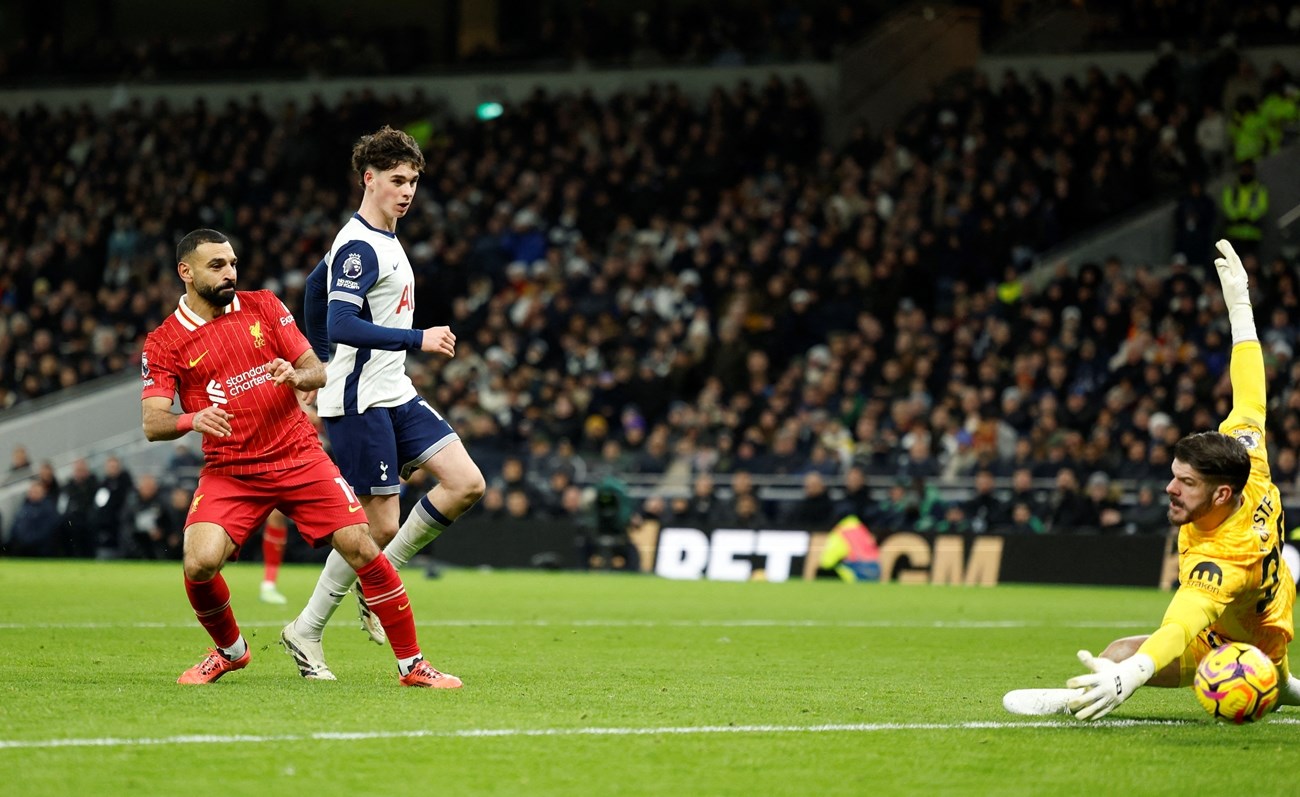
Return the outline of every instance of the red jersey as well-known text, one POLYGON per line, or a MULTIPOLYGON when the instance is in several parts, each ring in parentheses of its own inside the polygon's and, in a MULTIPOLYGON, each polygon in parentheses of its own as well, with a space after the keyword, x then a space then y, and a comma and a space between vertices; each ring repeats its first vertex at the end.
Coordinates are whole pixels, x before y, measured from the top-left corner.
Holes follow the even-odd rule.
POLYGON ((300 409, 294 388, 274 384, 266 366, 277 356, 293 364, 310 346, 284 304, 270 291, 237 292, 233 301, 211 322, 190 310, 183 295, 174 314, 146 337, 142 357, 143 398, 160 397, 171 399, 178 394, 183 412, 194 412, 214 404, 233 414, 231 436, 222 438, 203 435, 204 469, 239 476, 295 467, 327 458, 307 415, 300 409))

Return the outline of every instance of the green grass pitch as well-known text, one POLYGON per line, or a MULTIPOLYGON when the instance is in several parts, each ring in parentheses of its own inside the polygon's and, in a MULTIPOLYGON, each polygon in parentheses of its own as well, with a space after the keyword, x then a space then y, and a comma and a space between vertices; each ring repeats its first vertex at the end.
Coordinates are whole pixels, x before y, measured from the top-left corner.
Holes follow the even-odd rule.
POLYGON ((251 666, 207 687, 179 687, 174 681, 210 644, 185 601, 179 564, 2 561, 0 569, 0 790, 6 795, 264 795, 645 794, 686 795, 943 794, 1190 794, 1224 778, 1254 795, 1295 794, 1300 712, 1284 711, 1250 727, 1213 724, 1186 690, 1144 690, 1099 724, 1004 714, 1000 696, 1010 688, 1059 685, 1079 671, 1073 652, 1155 627, 1170 596, 1157 590, 1006 586, 991 589, 821 582, 745 583, 674 582, 643 576, 457 571, 429 581, 416 569, 405 574, 427 659, 466 681, 456 693, 398 688, 391 652, 365 641, 349 597, 326 634, 326 650, 338 683, 306 682, 276 645, 279 629, 307 599, 318 568, 288 565, 280 581, 287 608, 257 602, 260 565, 234 564, 226 569, 237 615, 254 652, 251 666))

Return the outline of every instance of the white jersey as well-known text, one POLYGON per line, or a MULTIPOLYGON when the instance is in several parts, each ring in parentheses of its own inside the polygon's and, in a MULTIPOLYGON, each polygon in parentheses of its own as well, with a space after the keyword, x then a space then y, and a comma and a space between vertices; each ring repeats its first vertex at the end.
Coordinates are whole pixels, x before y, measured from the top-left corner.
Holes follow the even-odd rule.
MULTIPOLYGON (((414 314, 414 276, 408 257, 395 234, 372 227, 356 213, 337 234, 327 258, 327 303, 346 302, 358 308, 360 320, 392 329, 412 330, 414 314)), ((358 348, 331 340, 338 345, 326 366, 327 383, 318 393, 318 413, 323 417, 358 414, 372 407, 396 407, 416 397, 417 393, 405 369, 406 349, 391 351, 375 348, 358 348)))

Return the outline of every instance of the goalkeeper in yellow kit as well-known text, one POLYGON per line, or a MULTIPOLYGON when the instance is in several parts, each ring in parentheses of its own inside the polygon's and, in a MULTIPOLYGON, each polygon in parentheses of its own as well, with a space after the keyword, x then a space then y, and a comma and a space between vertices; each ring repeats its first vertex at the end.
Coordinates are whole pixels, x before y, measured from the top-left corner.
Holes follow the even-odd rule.
POLYGON ((1230 318, 1233 340, 1230 368, 1233 397, 1232 411, 1215 432, 1190 433, 1176 444, 1167 492, 1169 521, 1179 526, 1179 587, 1154 634, 1116 639, 1098 657, 1081 650, 1077 657, 1090 672, 1070 679, 1066 689, 1015 690, 1004 697, 1004 707, 1013 713, 1037 715, 1067 712, 1082 720, 1095 720, 1111 712, 1142 686, 1179 687, 1191 685, 1199 660, 1215 647, 1230 641, 1249 643, 1263 651, 1278 667, 1281 690, 1279 705, 1300 705, 1300 680, 1290 674, 1286 649, 1293 637, 1294 581, 1281 554, 1284 519, 1278 488, 1271 482, 1265 439, 1265 371, 1248 292, 1247 275, 1230 243, 1223 239, 1216 244, 1222 257, 1215 261, 1230 318))

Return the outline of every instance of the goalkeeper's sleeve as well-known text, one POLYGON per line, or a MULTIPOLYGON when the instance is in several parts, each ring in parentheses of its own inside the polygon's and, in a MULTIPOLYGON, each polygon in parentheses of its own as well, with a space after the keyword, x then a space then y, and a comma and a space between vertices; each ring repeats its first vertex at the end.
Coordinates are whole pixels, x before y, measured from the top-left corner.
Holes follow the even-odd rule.
POLYGON ((1139 652, 1151 656, 1157 673, 1171 662, 1178 659, 1197 636, 1221 616, 1225 606, 1200 590, 1182 586, 1175 594, 1165 614, 1161 625, 1139 648, 1139 652))

